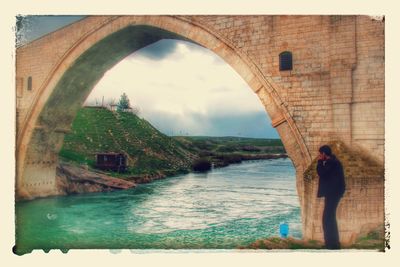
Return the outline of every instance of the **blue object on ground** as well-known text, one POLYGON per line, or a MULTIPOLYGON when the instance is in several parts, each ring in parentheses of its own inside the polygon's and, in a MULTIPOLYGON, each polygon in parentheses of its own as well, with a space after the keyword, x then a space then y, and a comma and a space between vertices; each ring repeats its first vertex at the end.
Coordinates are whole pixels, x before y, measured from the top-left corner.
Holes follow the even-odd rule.
POLYGON ((280 234, 282 238, 287 238, 289 231, 289 225, 286 223, 281 223, 280 226, 280 234))

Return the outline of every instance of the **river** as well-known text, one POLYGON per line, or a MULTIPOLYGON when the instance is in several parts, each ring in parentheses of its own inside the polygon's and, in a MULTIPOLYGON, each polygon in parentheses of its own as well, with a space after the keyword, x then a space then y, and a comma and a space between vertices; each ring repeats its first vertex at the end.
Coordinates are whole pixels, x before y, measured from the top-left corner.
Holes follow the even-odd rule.
POLYGON ((46 198, 16 203, 17 227, 17 251, 26 252, 35 249, 111 248, 150 249, 231 249, 248 245, 258 239, 279 235, 279 224, 286 221, 289 225, 289 236, 301 238, 300 208, 296 188, 294 167, 289 159, 249 161, 214 170, 207 173, 191 173, 140 185, 136 189, 103 193, 96 193, 46 198))

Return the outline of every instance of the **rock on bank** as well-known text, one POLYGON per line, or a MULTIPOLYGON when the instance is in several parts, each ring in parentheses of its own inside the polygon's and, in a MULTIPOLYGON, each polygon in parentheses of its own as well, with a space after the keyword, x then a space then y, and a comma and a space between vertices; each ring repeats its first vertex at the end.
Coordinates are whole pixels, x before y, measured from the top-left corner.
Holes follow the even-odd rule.
POLYGON ((109 176, 105 174, 91 171, 82 168, 67 164, 63 163, 57 167, 57 177, 56 175, 57 186, 61 193, 66 195, 71 194, 78 193, 101 192, 105 192, 109 191, 127 189, 136 187, 136 183, 132 181, 128 181, 121 179, 109 176))

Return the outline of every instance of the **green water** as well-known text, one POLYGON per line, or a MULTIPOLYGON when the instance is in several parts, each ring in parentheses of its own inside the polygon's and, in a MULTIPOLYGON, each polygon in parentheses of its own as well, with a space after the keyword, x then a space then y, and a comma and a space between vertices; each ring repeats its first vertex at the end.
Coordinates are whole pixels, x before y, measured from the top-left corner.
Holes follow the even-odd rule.
POLYGON ((206 174, 192 173, 169 178, 140 186, 131 190, 103 193, 95 193, 61 197, 54 197, 16 203, 17 225, 16 245, 18 253, 24 253, 34 249, 49 249, 102 248, 117 249, 121 248, 138 249, 232 249, 249 244, 260 238, 279 235, 279 223, 289 222, 289 235, 301 239, 300 209, 295 182, 295 172, 290 159, 278 159, 247 162, 211 171, 206 174))

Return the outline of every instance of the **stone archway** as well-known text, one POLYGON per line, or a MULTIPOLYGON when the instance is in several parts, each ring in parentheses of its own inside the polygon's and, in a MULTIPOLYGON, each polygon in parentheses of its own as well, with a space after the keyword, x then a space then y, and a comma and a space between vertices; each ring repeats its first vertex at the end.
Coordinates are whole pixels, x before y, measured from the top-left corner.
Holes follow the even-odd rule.
POLYGON ((138 49, 164 38, 179 39, 195 42, 215 52, 236 70, 259 96, 281 137, 285 146, 299 173, 303 171, 310 161, 310 156, 298 130, 289 113, 280 103, 280 99, 271 81, 264 77, 250 59, 238 51, 231 45, 215 34, 200 26, 185 20, 167 16, 163 17, 131 17, 112 17, 107 22, 74 45, 60 61, 49 76, 34 102, 31 111, 19 133, 17 143, 18 147, 17 154, 18 159, 17 178, 17 196, 28 197, 43 196, 57 194, 54 181, 54 175, 58 152, 62 144, 64 133, 68 131, 77 111, 103 73, 131 53, 138 49))

